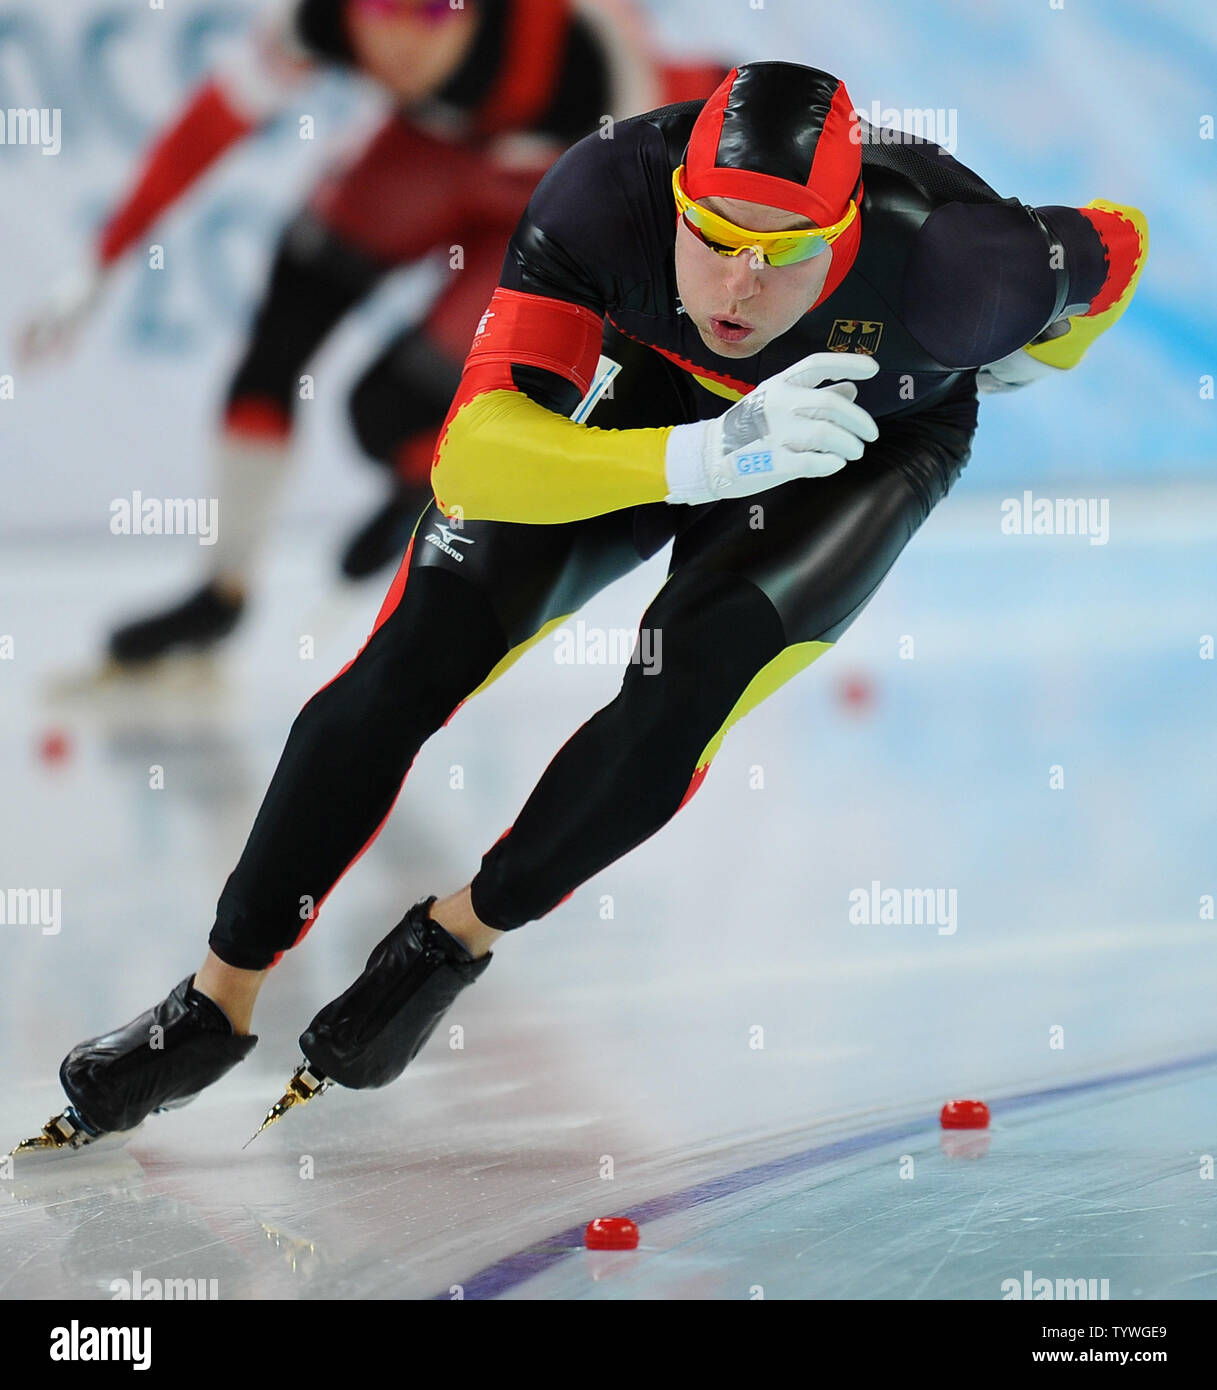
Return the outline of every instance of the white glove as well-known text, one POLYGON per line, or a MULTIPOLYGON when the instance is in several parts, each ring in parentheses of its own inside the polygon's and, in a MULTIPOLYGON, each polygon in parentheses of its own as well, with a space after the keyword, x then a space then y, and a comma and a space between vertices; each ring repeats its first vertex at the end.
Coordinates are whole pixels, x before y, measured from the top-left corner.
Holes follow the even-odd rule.
POLYGON ((1020 389, 1048 376, 1061 374, 1061 369, 1042 362, 1034 357, 1023 348, 1019 349, 996 362, 983 366, 977 374, 977 390, 986 394, 1004 392, 1020 389))
POLYGON ((101 266, 91 265, 72 272, 55 283, 46 302, 22 324, 18 331, 17 354, 20 361, 28 364, 67 354, 73 347, 83 325, 97 304, 107 279, 107 273, 101 266))
POLYGON ((672 427, 666 453, 667 503, 694 504, 752 495, 794 479, 827 476, 862 456, 864 445, 879 438, 873 417, 854 403, 858 388, 852 382, 872 378, 880 368, 871 356, 827 352, 810 355, 778 375, 767 379, 719 418, 672 427))

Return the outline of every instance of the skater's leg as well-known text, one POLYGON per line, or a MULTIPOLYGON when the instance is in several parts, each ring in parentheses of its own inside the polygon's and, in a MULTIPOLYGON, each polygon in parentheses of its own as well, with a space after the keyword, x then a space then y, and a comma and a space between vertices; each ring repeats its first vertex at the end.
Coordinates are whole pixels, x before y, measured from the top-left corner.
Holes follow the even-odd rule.
POLYGON ((208 648, 228 635, 241 617, 257 559, 288 473, 290 444, 304 367, 337 323, 374 288, 389 269, 427 253, 451 214, 451 195, 418 197, 413 186, 430 188, 416 177, 432 147, 396 114, 385 121, 356 156, 328 174, 281 238, 245 350, 232 377, 212 466, 212 495, 220 499, 219 535, 208 555, 209 571, 205 584, 182 603, 116 629, 110 640, 110 657, 121 667, 131 668, 180 648, 208 648))
POLYGON ((424 515, 372 633, 359 655, 309 702, 297 718, 241 859, 223 890, 210 945, 223 964, 245 971, 263 971, 304 935, 335 883, 380 831, 421 744, 448 719, 464 699, 502 672, 532 639, 638 562, 628 514, 594 519, 568 527, 518 526, 472 521, 454 533, 434 506, 424 515))
POLYGON ((373 288, 386 267, 336 237, 307 211, 290 223, 280 241, 244 353, 231 381, 221 429, 213 456, 211 491, 220 503, 217 542, 208 549, 208 573, 204 585, 180 604, 117 628, 110 637, 109 654, 119 666, 132 668, 178 649, 207 648, 229 635, 241 617, 255 563, 288 472, 289 445, 303 368, 337 322, 373 288))
MULTIPOLYGON (((297 720, 244 852, 221 897, 207 960, 163 1000, 124 1027, 73 1047, 59 1073, 71 1105, 22 1148, 23 1154, 74 1151, 105 1135, 134 1129, 152 1110, 184 1102, 235 1065, 257 1042, 248 1031, 256 998, 270 964, 303 935, 336 880, 382 825, 419 746, 467 697, 497 677, 539 634, 639 561, 629 512, 562 527, 468 523, 457 537, 435 507, 425 514, 368 641, 357 657, 307 705, 297 720)), ((373 953, 370 986, 362 980, 327 1011, 341 1025, 318 1044, 317 1054, 338 1059, 325 1076, 349 1085, 385 1085, 412 1057, 451 1000, 486 967, 425 916, 429 901, 416 907, 373 953), (412 988, 407 1001, 395 995, 405 973, 412 988), (370 1045, 363 1032, 375 1023, 377 1032, 370 1045)), ((270 1118, 324 1088, 323 1079, 301 1069, 270 1118)))
MULTIPOLYGON (((471 886, 471 908, 484 925, 506 931, 547 913, 579 885, 655 832, 674 814, 689 791, 701 758, 754 678, 778 657, 788 643, 772 603, 754 584, 739 575, 684 571, 673 575, 644 615, 638 645, 660 657, 652 666, 630 665, 617 698, 584 723, 556 756, 506 835, 488 852, 471 886)), ((436 919, 448 927, 442 908, 436 919)))
POLYGON ((525 206, 532 181, 516 178, 518 206, 511 207, 511 219, 471 227, 454 203, 452 224, 446 229, 438 247, 446 267, 446 280, 422 323, 397 336, 358 381, 351 394, 349 411, 354 433, 364 452, 389 471, 386 498, 345 545, 340 567, 349 578, 362 578, 399 559, 413 522, 431 497, 430 471, 439 433, 460 381, 463 364, 478 323, 497 285, 506 244, 525 206))
POLYGON ((232 1025, 234 1033, 240 1037, 250 1033, 254 1004, 269 971, 240 969, 229 965, 209 950, 195 977, 194 986, 222 1009, 232 1025))
POLYGON ((630 665, 618 697, 585 724, 555 757, 510 830, 487 853, 465 899, 439 904, 432 914, 447 930, 481 944, 476 926, 507 931, 547 913, 583 882, 656 832, 697 789, 728 728, 780 685, 826 650, 867 603, 898 554, 965 464, 975 423, 975 389, 969 380, 954 398, 914 419, 890 423, 861 460, 829 478, 790 483, 762 498, 713 505, 676 540, 670 578, 644 617, 638 649, 654 663, 630 665))
MULTIPOLYGON (((284 240, 265 313, 259 315, 252 344, 234 379, 226 419, 225 442, 233 456, 226 467, 222 449, 221 478, 238 505, 231 509, 228 542, 221 537, 214 560, 219 581, 233 588, 244 585, 255 545, 265 531, 273 501, 285 471, 283 448, 289 435, 303 367, 340 318, 367 295, 388 269, 418 261, 436 248, 463 240, 454 229, 468 229, 472 221, 465 208, 476 195, 477 181, 469 176, 476 154, 459 144, 441 141, 394 112, 351 157, 328 172, 284 240)), ((454 354, 457 376, 472 329, 454 354)), ((411 519, 415 519, 428 499, 420 494, 411 519)), ((451 396, 450 390, 438 417, 441 423, 451 396)))
MULTIPOLYGON (((448 268, 447 279, 420 325, 395 336, 352 389, 349 410, 353 431, 365 454, 396 473, 402 482, 428 489, 435 441, 460 381, 463 364, 479 320, 496 287, 506 245, 515 223, 472 229, 455 222, 446 230, 440 247, 447 256, 449 238, 461 236, 459 265, 448 268)), ((522 194, 521 213, 528 195, 522 194)))
POLYGON ((212 559, 215 581, 242 592, 287 470, 287 460, 304 368, 337 324, 372 291, 391 265, 335 233, 309 208, 288 224, 277 250, 265 296, 256 314, 248 344, 230 382, 216 467, 223 525, 212 559))
MULTIPOLYGON (((207 961, 164 1000, 125 1028, 73 1048, 60 1073, 73 1105, 34 1141, 36 1148, 76 1147, 81 1132, 72 1116, 95 1111, 100 1130, 130 1126, 163 1102, 209 1085, 255 1043, 246 1031, 266 969, 307 930, 328 890, 382 824, 418 746, 460 703, 506 670, 522 651, 669 538, 672 509, 617 513, 566 526, 520 526, 471 521, 458 528, 433 507, 423 516, 364 650, 308 705, 297 720, 248 844, 222 895, 207 961), (147 1047, 149 1028, 163 1029, 174 1043, 163 1055, 147 1047)), ((325 1060, 324 1076, 343 1085, 382 1085, 393 1078, 422 1045, 456 994, 487 966, 428 916, 429 899, 417 904, 377 947, 356 984, 320 1013, 301 1038, 306 1058, 325 1060)), ((625 428, 687 417, 686 383, 651 353, 621 376, 640 387, 605 402, 604 424, 625 428)), ((319 1091, 323 1078, 300 1070, 268 1120, 319 1091)), ((629 362, 628 347, 612 355, 629 362)))
POLYGON ((399 559, 419 514, 432 500, 430 469, 439 431, 460 381, 462 356, 447 353, 430 338, 425 328, 409 328, 394 338, 355 385, 348 404, 352 430, 365 455, 382 465, 387 474, 385 498, 345 543, 340 562, 342 572, 350 579, 362 579, 399 559))
MULTIPOLYGON (((435 442, 460 380, 464 357, 458 352, 447 352, 423 327, 407 329, 394 337, 358 380, 351 393, 348 409, 353 432, 364 454, 422 492, 425 502, 430 494, 430 469, 435 442), (407 470, 402 466, 403 450, 411 449, 416 440, 421 441, 417 465, 407 470)), ((477 320, 470 327, 470 338, 477 320)))
POLYGON ((442 925, 447 932, 461 942, 476 960, 490 953, 498 941, 505 933, 501 930, 489 927, 479 919, 472 905, 471 886, 467 885, 460 890, 437 902, 432 908, 430 914, 433 920, 442 925))
MULTIPOLYGON (((217 957, 236 969, 263 970, 303 935, 326 895, 383 824, 415 752, 467 697, 497 678, 532 644, 670 537, 674 509, 663 507, 608 514, 570 525, 516 525, 471 520, 456 528, 433 506, 423 515, 365 650, 306 706, 295 725, 240 862, 222 895, 210 944, 217 957)), ((647 349, 608 337, 605 349, 624 365, 621 390, 597 407, 596 422, 607 428, 630 428, 688 416, 690 406, 684 374, 647 349)))
POLYGON ((507 834, 486 855, 473 883, 432 908, 431 916, 478 957, 491 948, 502 933, 544 915, 589 878, 661 828, 698 786, 727 727, 831 645, 827 642, 789 643, 771 600, 743 576, 702 570, 681 572, 671 577, 644 617, 638 643, 656 658, 653 667, 630 666, 618 697, 589 720, 557 754, 507 834))

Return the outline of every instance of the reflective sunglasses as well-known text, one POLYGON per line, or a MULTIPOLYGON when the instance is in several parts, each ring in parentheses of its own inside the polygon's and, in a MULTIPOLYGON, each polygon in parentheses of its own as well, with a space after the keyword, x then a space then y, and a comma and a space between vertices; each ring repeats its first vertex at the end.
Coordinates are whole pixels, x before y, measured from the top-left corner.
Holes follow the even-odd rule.
POLYGON ((742 228, 696 203, 687 196, 682 183, 684 168, 683 164, 674 171, 672 183, 677 209, 690 231, 710 249, 723 256, 736 256, 751 250, 768 266, 777 267, 791 265, 816 257, 835 242, 850 225, 858 213, 856 203, 852 198, 845 216, 839 221, 827 227, 765 233, 742 228))

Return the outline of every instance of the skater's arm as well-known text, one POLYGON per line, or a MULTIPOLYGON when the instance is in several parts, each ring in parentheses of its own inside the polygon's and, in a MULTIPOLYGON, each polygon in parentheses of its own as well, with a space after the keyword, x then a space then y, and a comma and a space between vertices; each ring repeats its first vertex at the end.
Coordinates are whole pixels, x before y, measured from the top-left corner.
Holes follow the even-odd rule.
POLYGON ((440 509, 462 518, 531 523, 562 523, 665 498, 666 428, 611 430, 576 423, 567 417, 589 389, 598 362, 603 319, 585 306, 499 287, 491 302, 467 359, 461 385, 442 431, 433 466, 432 483, 440 509))
POLYGON ((479 395, 456 425, 456 437, 442 441, 432 477, 438 505, 448 514, 466 518, 538 524, 568 522, 667 498, 669 489, 664 469, 669 428, 614 430, 578 424, 544 408, 518 391, 496 391, 479 395), (486 467, 486 458, 493 457, 494 468, 486 467))
POLYGON ((947 205, 928 218, 910 260, 908 321, 915 335, 947 366, 981 366, 981 389, 1009 389, 1077 365, 1093 342, 1119 319, 1132 299, 1149 248, 1146 218, 1136 209, 1098 200, 1081 209, 1052 206, 1032 208, 1015 204, 947 205), (944 304, 955 312, 941 314, 944 304))
POLYGON ((101 228, 96 247, 97 264, 104 270, 122 256, 230 147, 275 116, 285 107, 311 69, 310 59, 295 37, 288 15, 253 36, 193 94, 182 111, 146 152, 134 183, 101 228))
POLYGON ((1042 210, 1048 226, 1058 227, 1075 218, 1082 223, 1081 235, 1089 234, 1101 244, 1104 263, 1103 279, 1095 295, 1072 313, 1067 311, 1024 349, 1026 355, 1049 371, 1073 369, 1081 360, 1088 348, 1122 316, 1132 299, 1148 253, 1149 239, 1146 219, 1138 209, 1095 199, 1083 209, 1046 208, 1042 210))
POLYGON ((104 223, 84 261, 54 284, 43 303, 18 326, 16 346, 20 362, 31 364, 67 353, 100 303, 117 261, 225 150, 280 110, 309 69, 311 60, 294 30, 294 10, 260 33, 198 89, 177 118, 146 152, 135 182, 104 223))

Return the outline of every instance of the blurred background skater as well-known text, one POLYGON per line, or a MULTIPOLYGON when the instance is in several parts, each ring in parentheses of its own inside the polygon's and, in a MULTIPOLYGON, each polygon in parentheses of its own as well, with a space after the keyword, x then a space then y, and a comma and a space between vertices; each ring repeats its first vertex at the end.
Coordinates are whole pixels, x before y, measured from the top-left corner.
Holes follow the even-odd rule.
POLYGON ((183 600, 111 631, 104 676, 156 669, 165 655, 211 650, 234 630, 246 609, 256 567, 286 475, 305 368, 338 324, 396 269, 441 255, 450 271, 421 323, 397 333, 356 382, 347 401, 350 428, 363 453, 387 472, 384 501, 343 547, 341 573, 358 580, 401 558, 413 522, 430 500, 428 474, 438 432, 458 383, 465 352, 497 282, 505 245, 540 176, 570 142, 598 128, 611 139, 613 120, 669 102, 707 96, 726 70, 710 64, 662 64, 651 49, 645 23, 624 0, 324 0, 292 0, 205 81, 146 153, 137 177, 99 230, 89 263, 64 280, 20 332, 19 354, 27 364, 68 351, 122 258, 228 149, 284 112, 322 67, 338 67, 369 77, 391 100, 394 108, 353 155, 328 171, 280 236, 245 346, 228 386, 212 461, 211 494, 219 500, 218 540, 209 549, 204 582, 183 600))

